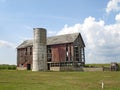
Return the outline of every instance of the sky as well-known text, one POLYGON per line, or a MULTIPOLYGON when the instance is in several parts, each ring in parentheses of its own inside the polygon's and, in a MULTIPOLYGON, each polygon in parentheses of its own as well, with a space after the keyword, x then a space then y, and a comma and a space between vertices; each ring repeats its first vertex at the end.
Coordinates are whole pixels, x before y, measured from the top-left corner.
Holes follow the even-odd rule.
POLYGON ((120 63, 120 0, 0 0, 0 64, 16 64, 17 58, 17 56, 16 47, 20 44, 25 40, 34 38, 33 37, 33 28, 46 28, 47 30, 47 37, 52 36, 65 34, 72 33, 80 32, 82 36, 86 46, 85 49, 85 53, 86 63, 107 63, 116 62, 120 63))

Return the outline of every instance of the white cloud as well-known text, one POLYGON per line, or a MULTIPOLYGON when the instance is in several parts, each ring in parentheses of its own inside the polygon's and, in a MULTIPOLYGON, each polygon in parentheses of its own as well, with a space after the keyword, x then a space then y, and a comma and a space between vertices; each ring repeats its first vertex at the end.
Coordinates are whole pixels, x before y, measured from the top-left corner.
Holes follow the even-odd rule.
POLYGON ((108 13, 112 11, 119 11, 120 9, 120 4, 119 6, 120 0, 110 0, 107 5, 106 12, 108 13))
POLYGON ((79 32, 81 33, 85 42, 86 46, 86 62, 89 63, 103 63, 108 62, 106 63, 110 62, 109 63, 113 61, 119 61, 120 63, 120 59, 117 57, 120 57, 120 51, 119 53, 120 49, 120 23, 118 23, 110 25, 105 25, 105 22, 102 20, 97 21, 95 18, 90 16, 91 17, 86 18, 82 24, 80 23, 76 24, 73 26, 71 26, 65 25, 63 29, 60 30, 57 34, 57 35, 64 34, 79 32))
POLYGON ((116 15, 115 20, 118 22, 120 22, 120 13, 116 15))
POLYGON ((11 48, 15 48, 16 47, 15 44, 12 43, 7 41, 1 40, 0 41, 0 48, 3 47, 11 48))
POLYGON ((81 25, 79 24, 75 24, 74 26, 68 27, 68 25, 66 24, 63 29, 58 32, 57 35, 65 34, 78 32, 79 30, 80 27, 81 29, 81 25))

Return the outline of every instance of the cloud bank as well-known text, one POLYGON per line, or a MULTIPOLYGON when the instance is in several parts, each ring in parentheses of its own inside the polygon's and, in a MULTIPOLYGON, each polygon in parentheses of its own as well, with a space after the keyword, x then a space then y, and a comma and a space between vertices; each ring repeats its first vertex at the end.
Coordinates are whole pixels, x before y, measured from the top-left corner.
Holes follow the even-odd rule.
MULTIPOLYGON (((68 26, 67 24, 56 34, 58 35, 72 33, 80 32, 81 33, 83 38, 86 45, 86 63, 105 63, 116 62, 120 62, 120 13, 118 13, 115 17, 115 23, 113 24, 107 25, 104 20, 96 20, 94 17, 90 16, 86 18, 85 18, 83 23, 79 23, 72 26, 68 26)), ((106 10, 106 14, 111 12, 112 11, 116 12, 120 11, 120 0, 110 0, 107 5, 106 10)))
POLYGON ((116 15, 115 20, 118 22, 120 22, 120 13, 116 15))
MULTIPOLYGON (((118 23, 110 25, 105 25, 105 22, 102 20, 97 21, 94 17, 89 16, 89 17, 86 18, 83 23, 79 23, 72 26, 65 25, 63 29, 58 32, 57 35, 72 33, 79 32, 81 33, 85 42, 86 46, 86 62, 89 63, 108 63, 116 61, 119 61, 120 63, 120 51, 119 53, 120 49, 120 23, 118 23)), ((115 19, 117 20, 115 21, 119 21, 119 14, 117 14, 115 19)))
POLYGON ((120 9, 120 5, 119 7, 120 1, 120 0, 110 0, 107 5, 106 10, 107 14, 108 13, 112 11, 119 11, 120 9))

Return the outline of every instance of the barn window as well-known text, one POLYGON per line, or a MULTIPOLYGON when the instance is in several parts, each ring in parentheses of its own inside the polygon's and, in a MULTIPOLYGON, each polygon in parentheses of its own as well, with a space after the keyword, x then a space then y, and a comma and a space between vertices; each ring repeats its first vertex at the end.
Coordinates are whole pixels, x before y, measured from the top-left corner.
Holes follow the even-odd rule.
POLYGON ((66 61, 68 61, 68 56, 66 56, 66 61))
POLYGON ((51 47, 49 45, 47 48, 47 53, 51 53, 51 47))
POLYGON ((84 48, 81 48, 81 56, 83 63, 85 61, 84 50, 84 48))
POLYGON ((74 49, 75 53, 78 53, 78 46, 75 46, 74 49))
POLYGON ((27 48, 25 48, 25 55, 27 55, 27 48))
POLYGON ((70 48, 70 61, 72 61, 71 49, 71 45, 70 48))
POLYGON ((30 55, 32 55, 32 47, 30 47, 30 55))
POLYGON ((52 53, 51 46, 48 46, 47 49, 47 61, 50 62, 52 61, 52 53))
POLYGON ((66 44, 66 51, 68 51, 68 44, 66 44))
POLYGON ((74 46, 74 52, 75 60, 78 61, 79 61, 79 50, 78 46, 74 46))
POLYGON ((68 61, 68 44, 66 44, 66 61, 68 61))
POLYGON ((51 62, 51 58, 48 58, 47 61, 50 62, 51 62))

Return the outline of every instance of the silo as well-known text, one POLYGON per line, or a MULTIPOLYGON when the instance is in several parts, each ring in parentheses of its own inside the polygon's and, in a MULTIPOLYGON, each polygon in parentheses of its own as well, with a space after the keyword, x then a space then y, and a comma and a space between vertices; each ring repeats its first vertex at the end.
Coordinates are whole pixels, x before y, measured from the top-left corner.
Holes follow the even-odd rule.
POLYGON ((34 33, 33 48, 33 66, 32 71, 45 71, 47 68, 47 60, 46 45, 46 29, 42 28, 35 28, 33 29, 34 33))

